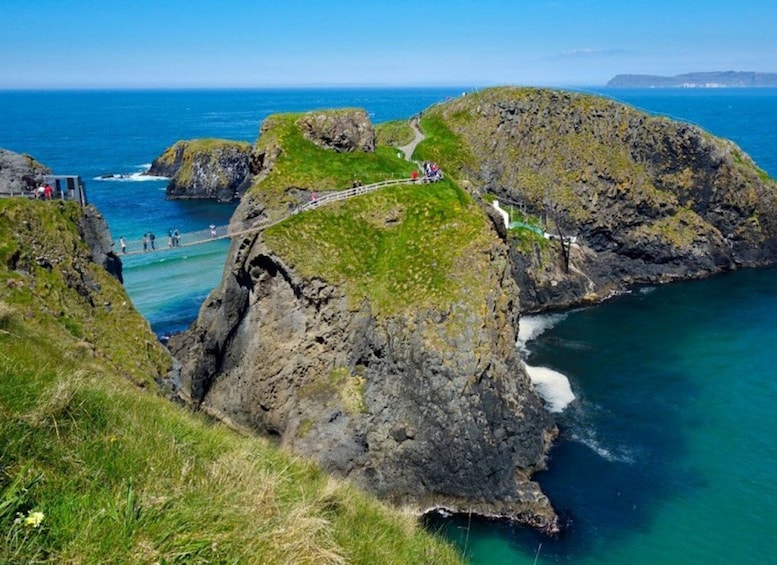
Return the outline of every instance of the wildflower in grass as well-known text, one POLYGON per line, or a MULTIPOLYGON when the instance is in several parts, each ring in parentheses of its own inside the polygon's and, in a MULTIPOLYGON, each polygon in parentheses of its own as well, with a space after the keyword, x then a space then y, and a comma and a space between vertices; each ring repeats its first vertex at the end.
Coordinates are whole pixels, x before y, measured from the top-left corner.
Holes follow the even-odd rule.
POLYGON ((24 525, 29 527, 36 528, 41 524, 45 516, 42 512, 38 511, 31 511, 24 520, 24 525))

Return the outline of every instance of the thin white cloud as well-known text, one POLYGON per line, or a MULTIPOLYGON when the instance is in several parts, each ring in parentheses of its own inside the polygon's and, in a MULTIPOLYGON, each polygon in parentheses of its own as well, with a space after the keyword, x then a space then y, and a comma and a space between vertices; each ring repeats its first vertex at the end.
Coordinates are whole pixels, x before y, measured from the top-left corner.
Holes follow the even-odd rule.
POLYGON ((555 59, 584 58, 588 58, 607 57, 626 54, 630 52, 626 50, 613 48, 609 49, 581 48, 571 50, 563 51, 551 57, 555 59))

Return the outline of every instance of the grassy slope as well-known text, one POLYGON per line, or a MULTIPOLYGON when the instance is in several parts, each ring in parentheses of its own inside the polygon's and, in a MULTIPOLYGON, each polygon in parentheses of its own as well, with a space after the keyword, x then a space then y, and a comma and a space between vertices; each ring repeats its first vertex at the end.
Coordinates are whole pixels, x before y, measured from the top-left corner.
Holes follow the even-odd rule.
MULTIPOLYGON (((416 153, 420 158, 438 161, 450 175, 465 179, 477 169, 472 165, 493 156, 495 144, 502 140, 499 182, 521 192, 524 200, 541 209, 548 196, 565 211, 571 221, 581 223, 592 221, 600 209, 590 203, 592 186, 599 185, 616 190, 616 197, 655 209, 664 207, 677 208, 679 214, 651 227, 651 233, 661 236, 670 235, 668 242, 678 238, 690 216, 696 215, 692 208, 695 186, 689 168, 675 175, 662 174, 662 186, 657 186, 646 165, 637 162, 631 157, 626 140, 631 122, 645 121, 642 131, 646 142, 653 141, 658 157, 671 159, 671 152, 681 150, 667 143, 665 137, 679 144, 683 138, 675 132, 675 122, 666 118, 656 117, 601 96, 542 89, 502 87, 486 89, 424 112, 421 124, 423 128, 436 134, 445 143, 421 144, 416 153), (498 112, 481 113, 481 106, 505 105, 509 102, 526 105, 530 113, 523 121, 515 120, 515 132, 500 132, 502 118, 498 112), (520 126, 521 122, 534 124, 533 129, 520 126), (571 127, 579 117, 583 127, 571 127), (542 112, 540 121, 531 112, 542 112)), ((731 205, 747 209, 755 207, 758 197, 751 183, 754 179, 769 180, 767 175, 730 143, 700 131, 707 145, 715 144, 723 151, 731 150, 735 167, 745 185, 741 190, 731 190, 726 193, 731 205)), ((703 220, 697 216, 692 222, 699 225, 703 220)))
POLYGON ((318 191, 336 190, 350 188, 356 179, 366 184, 394 178, 409 178, 414 165, 397 157, 397 149, 385 146, 379 146, 374 153, 339 153, 319 147, 305 139, 295 122, 303 114, 281 114, 268 117, 263 125, 263 133, 258 143, 261 147, 276 144, 282 148, 282 152, 277 159, 270 174, 252 189, 261 192, 269 202, 282 202, 284 193, 288 188, 295 187, 318 191))
POLYGON ((155 394, 138 388, 166 369, 169 362, 140 316, 132 309, 122 288, 97 267, 80 265, 74 257, 84 252, 69 217, 76 213, 72 207, 55 214, 50 203, 4 200, 0 202, 0 515, 0 562, 112 563, 202 563, 209 562, 260 563, 377 563, 458 562, 455 551, 420 531, 414 519, 387 508, 346 485, 328 478, 314 466, 291 458, 262 439, 244 437, 187 412, 155 394), (64 283, 86 268, 94 285, 88 294, 95 306, 64 283), (45 516, 40 526, 24 525, 24 518, 39 510, 45 516), (40 257, 62 257, 50 270, 37 264, 40 257))
MULTIPOLYGON (((274 251, 306 277, 316 277, 345 286, 353 305, 367 298, 376 314, 390 315, 420 308, 445 308, 454 303, 482 304, 488 290, 479 283, 479 273, 488 268, 491 234, 487 219, 466 193, 449 180, 437 183, 389 187, 370 194, 298 215, 264 232, 264 240, 274 251)), ((283 149, 271 174, 252 189, 271 202, 291 186, 318 189, 349 188, 354 176, 366 182, 408 176, 416 166, 397 156, 395 149, 379 145, 375 154, 355 153, 340 154, 318 147, 304 139, 294 124, 297 115, 273 116, 259 143, 278 143, 283 149)))
POLYGON ((406 145, 412 142, 414 138, 414 133, 407 120, 395 120, 397 121, 385 122, 375 126, 378 145, 397 147, 406 145))

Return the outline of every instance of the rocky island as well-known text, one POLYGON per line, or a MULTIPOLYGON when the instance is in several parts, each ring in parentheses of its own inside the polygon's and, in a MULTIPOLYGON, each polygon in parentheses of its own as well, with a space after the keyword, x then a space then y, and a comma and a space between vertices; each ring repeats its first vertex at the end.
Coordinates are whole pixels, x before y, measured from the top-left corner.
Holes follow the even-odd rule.
POLYGON ((240 197, 250 182, 249 158, 251 150, 250 143, 211 139, 196 139, 198 140, 179 141, 155 158, 146 174, 154 176, 168 177, 170 181, 166 190, 167 197, 173 199, 213 199, 221 201, 230 201, 240 197))
POLYGON ((769 73, 734 71, 714 71, 712 72, 701 72, 687 73, 669 77, 665 76, 630 74, 617 75, 608 82, 606 86, 614 88, 738 88, 777 87, 777 73, 769 73))
MULTIPOLYGON (((208 297, 191 329, 170 342, 182 365, 183 394, 187 402, 240 428, 255 430, 386 499, 422 510, 433 507, 512 519, 554 533, 559 525, 551 504, 530 477, 544 465, 556 428, 525 372, 515 347, 520 314, 602 300, 632 284, 704 276, 738 267, 772 264, 777 256, 777 185, 736 146, 689 125, 651 116, 605 98, 547 90, 504 88, 487 90, 424 110, 419 123, 426 136, 413 158, 440 163, 446 175, 444 182, 398 186, 294 216, 272 228, 233 240, 221 285, 208 297), (520 221, 505 223, 491 207, 494 200, 511 207, 520 221)), ((413 166, 387 146, 356 148, 351 140, 334 149, 310 140, 320 138, 354 139, 337 133, 311 134, 311 126, 335 123, 318 113, 267 118, 251 154, 256 173, 232 221, 236 229, 262 218, 282 217, 312 198, 360 183, 409 174, 413 166)), ((402 124, 378 126, 375 139, 391 139, 402 124)), ((370 131, 367 123, 351 130, 370 131)))

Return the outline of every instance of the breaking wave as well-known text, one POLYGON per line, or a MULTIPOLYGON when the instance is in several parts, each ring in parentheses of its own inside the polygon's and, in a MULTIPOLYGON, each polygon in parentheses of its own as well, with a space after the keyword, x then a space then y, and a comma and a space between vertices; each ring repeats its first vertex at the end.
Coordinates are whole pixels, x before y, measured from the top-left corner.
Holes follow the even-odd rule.
POLYGON ((517 341, 517 346, 519 350, 524 356, 528 356, 529 352, 527 347, 527 343, 543 334, 546 331, 565 319, 567 314, 547 314, 549 315, 521 316, 519 323, 519 331, 517 341))
MULTIPOLYGON (((550 412, 561 413, 575 398, 569 380, 565 375, 554 370, 544 367, 535 367, 524 363, 525 369, 536 391, 544 401, 550 412)), ((552 314, 548 315, 526 316, 520 318, 519 331, 516 345, 523 358, 529 357, 528 342, 538 337, 564 319, 567 314, 552 314)))
POLYGON ((169 180, 168 177, 151 175, 144 174, 150 168, 151 164, 143 164, 138 167, 139 171, 132 173, 110 173, 94 177, 92 180, 112 182, 139 182, 156 181, 169 180))
POLYGON ((536 391, 545 402, 549 411, 555 413, 561 413, 576 397, 572 391, 571 386, 567 377, 561 373, 545 367, 535 367, 524 364, 527 373, 536 391))

